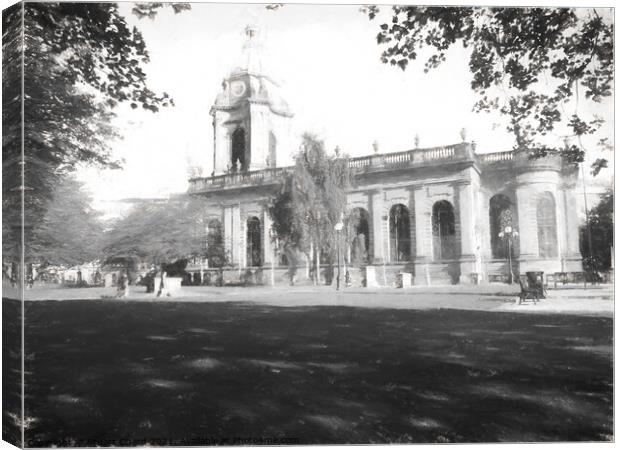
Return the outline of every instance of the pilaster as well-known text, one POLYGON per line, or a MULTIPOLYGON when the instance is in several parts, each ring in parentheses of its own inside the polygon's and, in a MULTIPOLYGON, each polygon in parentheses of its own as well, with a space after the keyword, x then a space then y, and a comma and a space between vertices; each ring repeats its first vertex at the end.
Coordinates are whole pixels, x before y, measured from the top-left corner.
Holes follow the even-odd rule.
POLYGON ((273 252, 274 250, 274 245, 271 241, 270 231, 272 225, 272 221, 268 211, 265 209, 263 213, 263 225, 262 229, 263 233, 263 257, 264 265, 270 265, 274 258, 273 252))
POLYGON ((247 267, 247 234, 246 230, 247 226, 246 219, 241 217, 241 212, 240 207, 236 207, 236 216, 238 225, 236 235, 237 251, 239 267, 247 267))
POLYGON ((559 195, 558 201, 562 203, 563 209, 560 224, 563 229, 564 241, 562 246, 563 252, 561 255, 565 271, 579 271, 583 270, 582 263, 582 257, 579 246, 579 228, 581 224, 575 193, 573 189, 568 188, 563 190, 558 191, 559 195))
POLYGON ((383 219, 384 211, 384 195, 382 190, 369 192, 370 202, 369 202, 371 211, 369 213, 371 217, 373 261, 374 264, 379 264, 385 262, 385 257, 383 231, 383 223, 386 221, 383 219))
POLYGON ((414 201, 416 210, 415 215, 416 262, 427 262, 432 260, 432 230, 431 215, 432 213, 430 203, 428 200, 426 191, 423 186, 416 186, 413 190, 414 201))
POLYGON ((517 203, 517 210, 519 226, 519 235, 520 255, 519 260, 525 260, 533 258, 537 258, 539 254, 536 209, 536 199, 537 195, 536 190, 525 185, 521 185, 517 187, 515 194, 517 203))
POLYGON ((457 210, 459 226, 460 253, 457 248, 457 255, 459 255, 461 267, 459 283, 471 283, 472 279, 470 275, 477 272, 476 261, 476 255, 478 251, 476 248, 475 221, 476 206, 473 187, 470 181, 455 182, 454 189, 454 197, 458 204, 457 210))

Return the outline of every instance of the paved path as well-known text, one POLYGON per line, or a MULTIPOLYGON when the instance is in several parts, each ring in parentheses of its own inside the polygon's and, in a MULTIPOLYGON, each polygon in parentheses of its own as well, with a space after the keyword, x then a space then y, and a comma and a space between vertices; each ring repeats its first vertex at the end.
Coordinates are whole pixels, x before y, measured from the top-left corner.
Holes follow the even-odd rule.
MULTIPOLYGON (((66 288, 54 287, 50 288, 36 287, 25 292, 27 300, 39 301, 44 300, 71 300, 100 299, 108 297, 111 302, 135 301, 154 302, 158 301, 211 302, 253 302, 285 307, 310 306, 344 306, 373 308, 424 309, 449 308, 453 309, 506 311, 528 313, 559 313, 613 316, 614 305, 613 298, 613 286, 594 286, 587 289, 579 288, 550 289, 548 297, 535 305, 530 302, 520 305, 516 303, 518 287, 503 285, 482 285, 480 286, 449 286, 415 287, 409 289, 379 288, 375 289, 349 288, 337 291, 331 286, 259 287, 183 287, 171 297, 156 298, 153 294, 147 294, 144 287, 131 287, 129 297, 124 299, 111 298, 116 294, 115 288, 66 288)), ((4 296, 11 296, 11 290, 4 287, 4 296)))

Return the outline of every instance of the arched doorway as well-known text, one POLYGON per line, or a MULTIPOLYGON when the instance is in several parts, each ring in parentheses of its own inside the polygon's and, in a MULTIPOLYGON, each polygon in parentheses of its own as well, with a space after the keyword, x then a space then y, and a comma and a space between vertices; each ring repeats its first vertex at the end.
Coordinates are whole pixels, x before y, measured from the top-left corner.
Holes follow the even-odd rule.
POLYGON ((370 242, 369 233, 369 213, 363 208, 354 208, 351 213, 349 218, 350 230, 350 261, 353 265, 360 266, 368 263, 369 261, 370 242))
POLYGON ((210 267, 221 267, 226 264, 226 260, 223 235, 223 230, 221 222, 217 219, 213 219, 208 222, 207 229, 207 247, 206 251, 207 255, 208 263, 210 267))
POLYGON ((555 210, 556 206, 553 195, 549 192, 543 192, 539 197, 536 210, 537 218, 538 240, 539 256, 543 258, 552 258, 558 256, 557 227, 555 210))
POLYGON ((248 266, 262 266, 261 229, 260 220, 256 217, 250 217, 247 221, 247 233, 246 237, 247 261, 248 266))
POLYGON ((450 202, 443 200, 433 204, 432 215, 433 247, 433 254, 434 260, 446 260, 453 259, 457 256, 456 247, 456 234, 454 208, 450 202))
POLYGON ((395 204, 390 210, 389 218, 390 238, 390 261, 409 261, 410 257, 411 247, 409 210, 404 204, 395 204))
POLYGON ((246 170, 246 162, 245 158, 246 148, 246 141, 245 132, 243 128, 238 128, 233 132, 232 139, 231 166, 233 171, 242 171, 246 170))
MULTIPOLYGON (((514 206, 510 199, 506 195, 498 194, 490 198, 489 205, 490 241, 492 256, 495 259, 506 259, 508 256, 508 247, 506 241, 499 236, 501 232, 505 231, 508 226, 514 230, 516 226, 514 206)), ((511 249, 511 257, 518 256, 518 244, 515 237, 512 242, 511 249)))

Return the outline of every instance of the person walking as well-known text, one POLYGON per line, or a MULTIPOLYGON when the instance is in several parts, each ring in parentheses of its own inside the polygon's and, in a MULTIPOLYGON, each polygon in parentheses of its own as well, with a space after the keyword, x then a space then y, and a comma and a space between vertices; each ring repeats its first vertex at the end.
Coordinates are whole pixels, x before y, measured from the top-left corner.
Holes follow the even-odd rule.
POLYGON ((117 292, 117 297, 120 298, 124 298, 128 296, 128 278, 124 271, 118 279, 117 292))
POLYGON ((162 269, 160 273, 160 284, 159 289, 157 294, 157 298, 164 294, 168 296, 170 295, 167 293, 166 286, 165 287, 167 272, 162 269))

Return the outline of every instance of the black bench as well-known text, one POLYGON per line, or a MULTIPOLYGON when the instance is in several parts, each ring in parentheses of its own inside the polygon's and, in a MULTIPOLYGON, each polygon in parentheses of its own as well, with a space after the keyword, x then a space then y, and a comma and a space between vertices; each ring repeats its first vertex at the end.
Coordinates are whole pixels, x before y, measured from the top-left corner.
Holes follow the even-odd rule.
POLYGON ((565 285, 570 283, 573 284, 578 284, 583 283, 586 288, 587 280, 585 272, 554 272, 556 273, 547 275, 547 286, 551 280, 554 284, 554 288, 557 288, 558 283, 565 285))

